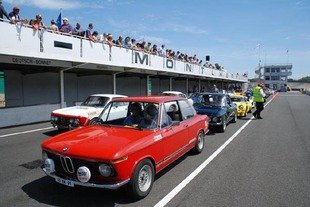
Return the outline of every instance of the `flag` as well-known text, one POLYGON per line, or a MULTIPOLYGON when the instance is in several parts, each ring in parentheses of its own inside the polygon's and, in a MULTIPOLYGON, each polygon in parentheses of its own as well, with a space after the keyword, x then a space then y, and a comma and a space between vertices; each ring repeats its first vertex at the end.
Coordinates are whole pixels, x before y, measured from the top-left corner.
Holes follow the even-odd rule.
POLYGON ((62 21, 61 14, 61 10, 57 19, 56 24, 59 29, 61 28, 62 23, 61 19, 62 21))
POLYGON ((288 55, 289 50, 287 50, 286 52, 288 55))

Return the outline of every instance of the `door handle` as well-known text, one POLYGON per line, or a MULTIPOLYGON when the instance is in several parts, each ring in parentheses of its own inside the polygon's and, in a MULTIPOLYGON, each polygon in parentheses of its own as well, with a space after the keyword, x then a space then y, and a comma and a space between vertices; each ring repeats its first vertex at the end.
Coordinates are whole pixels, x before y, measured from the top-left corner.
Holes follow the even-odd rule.
POLYGON ((182 126, 185 128, 186 128, 189 126, 187 125, 182 126))

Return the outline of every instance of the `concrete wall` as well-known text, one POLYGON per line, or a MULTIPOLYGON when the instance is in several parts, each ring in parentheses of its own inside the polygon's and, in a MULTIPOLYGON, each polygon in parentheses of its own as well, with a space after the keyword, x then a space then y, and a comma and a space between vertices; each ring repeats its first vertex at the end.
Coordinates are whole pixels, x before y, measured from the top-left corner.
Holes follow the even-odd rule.
POLYGON ((25 74, 27 75, 22 74, 22 71, 12 70, 5 70, 5 87, 6 107, 15 107, 42 104, 59 103, 59 87, 58 89, 59 78, 57 73, 45 73, 25 74))
POLYGON ((146 95, 146 78, 134 77, 117 77, 117 83, 116 81, 117 89, 116 87, 117 94, 131 96, 137 96, 146 95))
POLYGON ((47 121, 50 120, 50 112, 61 107, 60 106, 59 104, 43 104, 45 105, 28 106, 24 107, 12 108, 8 108, 0 109, 0 127, 4 127, 18 125, 26 124, 43 121, 47 121))
POLYGON ((111 75, 92 75, 90 76, 85 76, 77 77, 77 101, 83 101, 91 94, 101 93, 106 93, 110 94, 114 92, 112 88, 113 84, 113 80, 111 75))

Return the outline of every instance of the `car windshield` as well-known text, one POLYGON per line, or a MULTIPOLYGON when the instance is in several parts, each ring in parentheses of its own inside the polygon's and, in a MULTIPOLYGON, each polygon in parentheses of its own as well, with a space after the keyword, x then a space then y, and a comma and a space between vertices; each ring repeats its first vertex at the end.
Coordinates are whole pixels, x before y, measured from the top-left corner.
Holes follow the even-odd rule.
POLYGON ((100 107, 104 107, 107 103, 109 100, 109 98, 107 97, 93 96, 89 96, 81 105, 81 106, 85 106, 100 107))
POLYGON ((207 95, 203 95, 201 102, 203 104, 207 106, 218 106, 216 107, 220 106, 218 107, 222 106, 222 97, 224 96, 213 94, 209 94, 207 95))
POLYGON ((100 124, 105 125, 112 126, 112 125, 120 127, 127 127, 141 129, 154 129, 158 127, 158 123, 159 105, 154 103, 129 101, 111 101, 105 108, 99 116, 100 124))
POLYGON ((162 95, 167 96, 179 96, 185 98, 187 98, 185 94, 181 93, 166 92, 165 92, 163 93, 162 94, 162 95))
POLYGON ((234 102, 244 102, 245 101, 243 97, 231 97, 231 101, 234 102))

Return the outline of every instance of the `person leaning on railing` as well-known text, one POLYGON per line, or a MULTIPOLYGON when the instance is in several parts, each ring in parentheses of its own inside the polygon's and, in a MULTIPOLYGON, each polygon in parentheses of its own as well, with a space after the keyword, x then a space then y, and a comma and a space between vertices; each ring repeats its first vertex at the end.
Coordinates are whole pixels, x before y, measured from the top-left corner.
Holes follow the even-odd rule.
POLYGON ((36 14, 36 19, 31 19, 29 23, 29 25, 31 25, 33 29, 37 30, 42 28, 45 29, 46 29, 46 27, 42 21, 42 17, 39 13, 37 16, 36 14))
POLYGON ((10 18, 8 14, 4 8, 4 6, 2 4, 2 0, 0 0, 0 17, 1 21, 0 19, 1 22, 4 16, 9 20, 10 20, 10 18))

